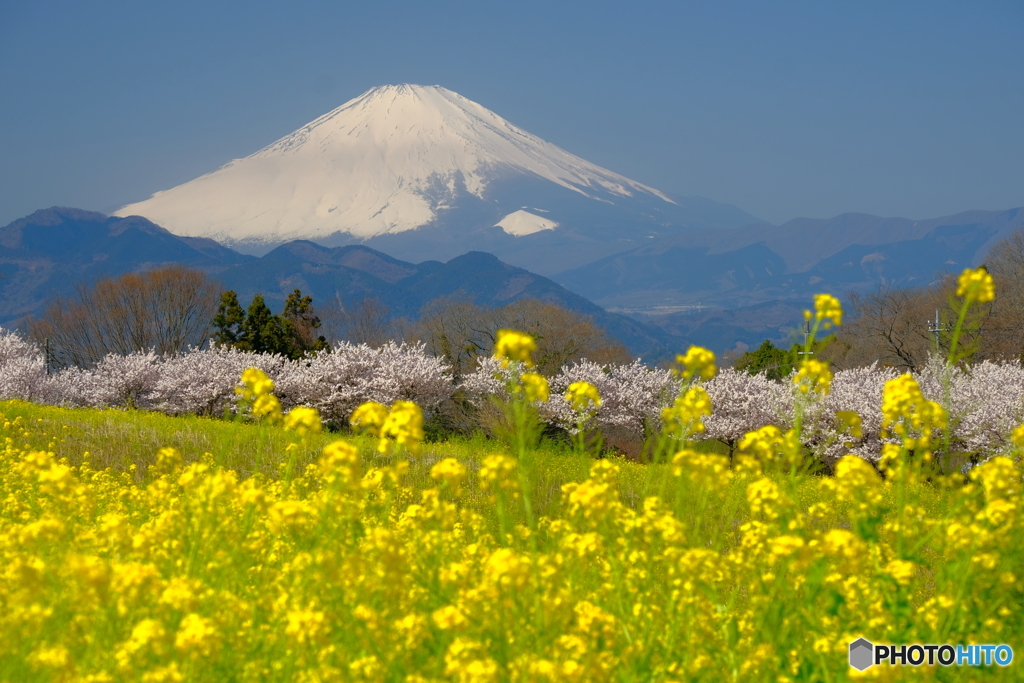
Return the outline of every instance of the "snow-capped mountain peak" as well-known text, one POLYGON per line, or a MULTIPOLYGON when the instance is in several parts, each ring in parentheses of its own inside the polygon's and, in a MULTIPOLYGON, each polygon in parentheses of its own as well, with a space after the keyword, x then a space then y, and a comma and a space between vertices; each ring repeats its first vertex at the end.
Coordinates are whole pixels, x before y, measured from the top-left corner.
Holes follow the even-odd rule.
POLYGON ((673 201, 656 190, 585 161, 517 127, 486 108, 440 86, 398 85, 376 87, 244 159, 235 160, 211 173, 116 211, 116 216, 143 215, 177 234, 209 237, 230 243, 277 243, 292 239, 322 239, 341 232, 359 239, 411 230, 433 223, 467 194, 486 201, 491 184, 502 178, 524 176, 548 181, 590 199, 614 203, 616 197, 644 196, 664 202, 673 201))

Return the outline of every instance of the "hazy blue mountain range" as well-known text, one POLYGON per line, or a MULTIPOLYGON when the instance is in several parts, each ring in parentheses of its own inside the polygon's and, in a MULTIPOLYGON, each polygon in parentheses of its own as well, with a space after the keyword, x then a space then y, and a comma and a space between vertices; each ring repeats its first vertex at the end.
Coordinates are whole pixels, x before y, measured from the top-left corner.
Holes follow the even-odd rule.
MULTIPOLYGON (((477 251, 445 260, 400 259, 362 244, 330 247, 302 240, 281 245, 260 258, 237 253, 209 239, 177 236, 141 217, 116 218, 86 211, 53 208, 35 213, 0 230, 0 322, 10 322, 39 309, 52 294, 70 294, 75 283, 172 262, 205 270, 247 300, 259 291, 278 307, 292 289, 301 288, 323 306, 338 301, 348 309, 366 298, 376 298, 396 316, 415 318, 424 303, 440 296, 458 296, 485 306, 499 306, 521 298, 539 298, 588 314, 636 353, 652 359, 696 342, 722 352, 739 344, 756 345, 766 338, 785 340, 801 323, 801 313, 816 292, 830 292, 843 297, 850 291, 868 291, 884 283, 899 286, 927 285, 942 274, 980 263, 992 245, 1023 225, 1024 208, 998 212, 969 212, 922 222, 849 213, 829 220, 798 219, 782 225, 698 230, 650 240, 644 246, 601 258, 550 279, 477 251)), ((579 242, 558 245, 555 231, 545 230, 553 241, 543 250, 552 263, 579 248, 579 242)), ((420 252, 429 253, 426 242, 420 252)))
POLYGON ((78 209, 54 207, 35 212, 0 229, 0 323, 9 322, 31 313, 38 313, 44 303, 56 294, 67 295, 73 293, 75 283, 89 283, 101 278, 175 263, 216 273, 231 265, 255 261, 254 257, 240 254, 204 238, 179 237, 143 218, 137 217, 120 218, 78 209))
POLYGON ((829 292, 837 295, 871 289, 883 283, 900 287, 926 285, 945 273, 980 264, 990 247, 1024 224, 1024 208, 998 212, 975 211, 922 221, 847 213, 829 220, 797 219, 778 226, 751 226, 730 230, 704 231, 662 238, 638 248, 560 273, 552 279, 609 309, 658 314, 666 310, 702 304, 731 309, 775 301, 807 301, 814 292, 829 292))
POLYGON ((489 253, 469 252, 446 262, 407 263, 361 245, 328 248, 303 240, 283 244, 260 258, 237 253, 208 239, 179 237, 141 217, 115 218, 92 212, 57 207, 37 212, 0 229, 0 322, 10 323, 28 314, 38 314, 51 296, 73 294, 75 283, 89 283, 99 278, 176 263, 209 272, 227 289, 236 290, 245 305, 257 293, 262 293, 275 310, 281 307, 287 295, 297 287, 324 308, 338 302, 349 309, 367 298, 375 298, 395 315, 415 319, 423 305, 439 297, 454 297, 492 308, 526 298, 540 299, 588 315, 636 354, 655 359, 677 350, 683 342, 660 329, 621 315, 611 313, 544 277, 504 263, 489 253))
POLYGON ((278 247, 254 263, 230 268, 219 275, 220 280, 246 300, 259 291, 270 301, 281 303, 295 287, 311 295, 324 306, 336 301, 349 310, 367 298, 374 298, 389 308, 392 315, 416 319, 424 305, 440 297, 452 297, 486 307, 497 307, 522 299, 539 299, 588 315, 634 353, 649 358, 659 358, 678 349, 684 341, 656 327, 647 325, 624 315, 613 314, 544 277, 502 262, 493 255, 481 252, 469 252, 446 262, 428 261, 417 264, 402 261, 361 245, 328 248, 308 241, 296 241, 278 247))
POLYGON ((412 231, 375 236, 361 241, 346 235, 338 235, 322 244, 361 244, 409 260, 424 258, 447 260, 470 249, 494 254, 504 261, 550 277, 570 267, 583 267, 602 258, 644 246, 659 238, 682 238, 697 230, 728 230, 760 221, 733 206, 698 197, 680 197, 669 195, 673 204, 643 196, 616 198, 614 202, 602 203, 559 186, 529 178, 519 178, 494 186, 487 200, 466 196, 461 199, 458 211, 446 212, 429 224, 412 231), (529 207, 549 207, 543 210, 530 208, 535 213, 558 222, 558 228, 514 236, 494 224, 525 201, 529 201, 529 207))
POLYGON ((734 348, 737 342, 752 346, 763 339, 786 340, 802 325, 802 310, 810 305, 814 293, 827 292, 845 298, 848 293, 872 291, 883 285, 899 287, 925 286, 950 273, 981 264, 993 245, 1024 225, 1024 208, 995 212, 974 211, 922 221, 848 213, 828 220, 797 219, 778 226, 750 226, 732 230, 704 231, 654 240, 645 246, 558 274, 553 279, 614 312, 623 312, 675 335, 720 350, 734 348))

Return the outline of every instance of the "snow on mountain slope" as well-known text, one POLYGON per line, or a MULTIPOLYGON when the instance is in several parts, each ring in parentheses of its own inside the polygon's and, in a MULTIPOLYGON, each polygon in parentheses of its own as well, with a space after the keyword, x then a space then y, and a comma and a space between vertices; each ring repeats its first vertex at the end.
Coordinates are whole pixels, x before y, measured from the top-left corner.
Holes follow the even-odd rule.
POLYGON ((494 226, 501 227, 506 233, 516 236, 522 236, 535 233, 544 230, 551 230, 558 227, 558 223, 549 219, 542 217, 524 210, 519 210, 506 216, 494 226))
MULTIPOLYGON (((271 244, 299 238, 317 240, 344 232, 360 240, 412 230, 436 221, 441 214, 452 211, 467 194, 486 201, 488 188, 505 177, 526 176, 544 180, 600 203, 614 203, 617 198, 633 198, 670 207, 674 201, 656 190, 585 161, 517 127, 482 106, 440 86, 397 85, 375 88, 246 158, 232 161, 218 170, 114 212, 116 216, 142 215, 179 235, 211 237, 229 244, 271 244)), ((559 222, 534 216, 529 220, 509 214, 510 225, 502 226, 508 234, 521 235, 554 228, 559 222)))

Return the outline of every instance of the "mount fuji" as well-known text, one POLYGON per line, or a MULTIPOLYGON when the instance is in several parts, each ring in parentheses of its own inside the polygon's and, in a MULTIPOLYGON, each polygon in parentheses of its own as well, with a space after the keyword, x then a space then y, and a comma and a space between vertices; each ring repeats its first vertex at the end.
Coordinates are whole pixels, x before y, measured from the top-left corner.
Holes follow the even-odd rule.
POLYGON ((217 170, 114 212, 118 216, 142 215, 177 235, 211 238, 241 251, 260 255, 287 241, 306 239, 328 247, 360 243, 407 261, 447 260, 471 250, 489 252, 514 265, 549 275, 697 228, 718 230, 763 222, 733 206, 697 197, 673 196, 600 167, 520 129, 484 107, 440 86, 401 85, 376 87, 247 157, 229 162, 217 170))

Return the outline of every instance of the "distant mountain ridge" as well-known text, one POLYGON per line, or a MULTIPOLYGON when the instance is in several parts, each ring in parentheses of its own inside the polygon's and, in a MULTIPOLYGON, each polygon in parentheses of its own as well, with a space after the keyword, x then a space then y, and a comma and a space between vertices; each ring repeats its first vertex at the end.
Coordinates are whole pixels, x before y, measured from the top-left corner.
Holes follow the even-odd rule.
POLYGON ((119 218, 73 208, 54 207, 35 212, 0 229, 0 322, 7 322, 39 311, 43 302, 58 294, 65 296, 73 292, 76 283, 172 264, 179 264, 217 274, 232 265, 251 262, 254 257, 237 253, 209 239, 179 237, 141 217, 119 218))
POLYGON ((253 263, 233 267, 219 274, 219 279, 246 300, 259 291, 271 302, 281 302, 297 287, 322 304, 336 301, 348 309, 371 297, 390 309, 391 314, 416 319, 425 304, 444 296, 466 300, 488 308, 499 307, 521 299, 539 299, 588 316, 635 354, 655 360, 677 351, 683 340, 656 327, 646 325, 627 316, 610 313, 581 296, 565 289, 547 278, 502 262, 493 255, 481 252, 468 252, 445 263, 430 261, 414 264, 399 260, 361 245, 328 248, 308 241, 294 241, 277 248, 253 263))
POLYGON ((54 207, 15 221, 0 231, 0 323, 9 323, 29 314, 37 314, 53 295, 72 295, 75 283, 88 283, 97 279, 176 263, 211 273, 228 289, 234 289, 246 305, 256 293, 262 293, 274 309, 280 309, 287 295, 297 287, 323 307, 338 302, 349 309, 367 298, 376 298, 396 315, 416 319, 423 305, 439 297, 453 296, 486 307, 498 307, 523 298, 537 298, 589 316, 634 353, 653 359, 678 350, 683 341, 666 332, 604 309, 542 276, 501 262, 494 255, 471 251, 444 263, 433 261, 412 264, 360 245, 328 248, 308 241, 295 241, 279 246, 261 258, 240 254, 207 239, 179 237, 141 217, 117 218, 83 210, 54 207))
MULTIPOLYGON (((801 323, 801 312, 819 291, 844 297, 850 291, 867 291, 884 284, 898 287, 927 285, 943 274, 979 264, 991 246, 1024 225, 1024 209, 990 212, 967 212, 923 222, 850 213, 827 220, 800 219, 778 226, 698 231, 649 240, 641 247, 604 257, 549 279, 483 252, 464 252, 444 262, 436 260, 407 261, 361 244, 330 247, 302 240, 278 246, 261 258, 240 254, 207 239, 179 237, 141 217, 116 218, 79 210, 55 208, 37 212, 0 229, 0 324, 36 312, 50 295, 71 293, 73 283, 174 262, 207 271, 247 299, 259 291, 279 307, 294 287, 312 295, 322 305, 337 299, 347 308, 374 297, 398 316, 415 318, 423 304, 437 296, 456 296, 493 308, 530 296, 588 314, 637 354, 656 359, 695 342, 722 352, 739 344, 756 345, 766 338, 785 340, 801 323)), ((568 250, 581 251, 580 243, 550 247, 548 257, 556 264, 568 250)))
POLYGON ((848 293, 872 291, 880 286, 905 287, 926 286, 945 274, 980 265, 991 247, 1024 226, 1024 207, 1001 211, 973 211, 922 221, 848 213, 829 219, 797 219, 776 227, 754 226, 725 231, 701 231, 654 240, 643 246, 554 276, 554 280, 613 312, 625 313, 676 336, 722 351, 740 344, 755 345, 766 338, 781 341, 793 336, 802 324, 802 310, 810 305, 814 294, 826 291, 846 300, 848 293))
POLYGON ((927 285, 939 274, 979 265, 990 248, 1024 224, 1024 207, 1001 211, 974 211, 921 221, 848 213, 829 219, 797 219, 778 226, 752 226, 725 231, 701 231, 654 240, 645 245, 553 276, 557 282, 612 310, 652 311, 657 307, 688 306, 700 303, 732 308, 776 301, 807 300, 815 292, 829 292, 840 296, 852 291, 863 291, 885 284, 899 287, 927 285))
POLYGON ((261 254, 284 242, 305 238, 328 247, 359 243, 406 260, 448 260, 468 251, 485 251, 522 268, 548 275, 644 244, 649 240, 698 228, 722 229, 762 222, 733 206, 701 198, 672 196, 586 161, 513 125, 485 107, 440 86, 405 85, 374 88, 246 158, 231 161, 217 170, 114 212, 118 216, 143 215, 177 234, 208 237, 249 253, 261 254))

